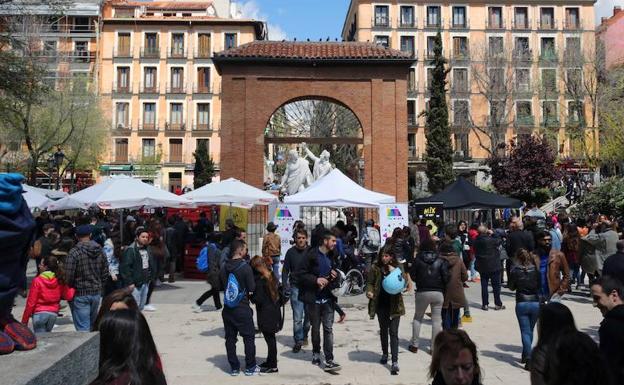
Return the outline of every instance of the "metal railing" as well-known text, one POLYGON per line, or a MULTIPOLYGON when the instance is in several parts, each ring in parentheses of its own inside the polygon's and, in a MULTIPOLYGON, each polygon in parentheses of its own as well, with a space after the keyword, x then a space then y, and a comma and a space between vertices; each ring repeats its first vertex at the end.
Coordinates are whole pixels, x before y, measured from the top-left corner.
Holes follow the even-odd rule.
POLYGON ((527 116, 520 116, 516 117, 515 122, 515 126, 520 127, 534 127, 535 123, 535 119, 534 116, 530 115, 525 115, 527 116))
POLYGON ((411 160, 417 160, 420 158, 419 155, 418 147, 414 146, 408 146, 408 158, 411 160))
POLYGON ((527 18, 523 21, 516 20, 514 16, 512 27, 512 29, 517 30, 530 30, 532 25, 531 20, 530 18, 527 18))
POLYGON ((173 47, 170 47, 167 51, 167 58, 172 59, 183 59, 187 58, 187 51, 185 46, 181 49, 173 47))
POLYGON ((141 47, 140 56, 142 58, 160 58, 160 50, 158 47, 152 48, 141 47))
POLYGON ((556 30, 558 29, 558 25, 557 21, 553 19, 549 21, 540 19, 538 24, 538 28, 541 30, 556 30))
POLYGON ((543 118, 541 123, 542 127, 555 128, 560 126, 560 123, 558 118, 556 117, 546 117, 544 118, 543 118))
POLYGON ((146 86, 143 82, 140 87, 139 93, 144 94, 156 94, 160 93, 160 87, 159 83, 152 84, 151 86, 146 86))
POLYGON ((166 87, 166 93, 171 94, 185 94, 187 88, 185 83, 173 85, 171 83, 168 83, 166 87))
POLYGON ((145 123, 139 122, 138 131, 158 131, 159 129, 157 123, 145 123))
POLYGON ((412 113, 408 113, 407 118, 407 122, 408 126, 414 127, 412 126, 417 126, 418 122, 417 121, 418 119, 417 114, 412 113))
POLYGON ((94 60, 95 58, 95 54, 94 52, 78 50, 74 50, 71 54, 71 61, 77 63, 88 63, 94 60))
POLYGON ((112 85, 112 93, 119 94, 132 94, 133 88, 131 83, 130 82, 126 84, 120 84, 120 82, 113 82, 112 85))
POLYGON ((114 47, 113 53, 113 57, 118 58, 130 58, 133 56, 132 53, 132 47, 126 48, 128 49, 121 49, 118 47, 114 47))
POLYGON ((582 29, 582 24, 580 20, 578 19, 576 20, 565 20, 563 25, 565 30, 578 30, 582 29))
POLYGON ((373 27, 384 28, 390 28, 391 24, 391 18, 387 16, 381 16, 377 15, 372 17, 371 23, 373 27))
POLYGON ((505 23, 503 19, 496 21, 489 18, 488 17, 486 25, 486 29, 494 30, 498 30, 505 29, 505 23))
POLYGON ((195 49, 194 52, 194 58, 199 58, 208 59, 211 57, 211 53, 210 50, 205 50, 195 49))
POLYGON ((417 28, 417 18, 413 17, 412 20, 403 20, 401 17, 399 20, 399 28, 417 28))
POLYGON ((186 131, 186 126, 184 122, 165 122, 165 131, 186 131))
POLYGON ((444 19, 440 18, 442 17, 437 17, 437 19, 435 20, 430 20, 428 16, 425 21, 425 28, 441 28, 444 23, 444 19))
POLYGON ((192 128, 193 131, 211 131, 215 130, 215 128, 212 122, 208 123, 200 123, 194 122, 192 128))
POLYGON ((215 90, 214 86, 212 83, 207 85, 203 84, 194 84, 193 87, 193 93, 196 94, 213 94, 215 90))
POLYGON ((453 29, 469 29, 470 27, 470 20, 466 18, 463 23, 455 23, 451 18, 450 28, 453 29))

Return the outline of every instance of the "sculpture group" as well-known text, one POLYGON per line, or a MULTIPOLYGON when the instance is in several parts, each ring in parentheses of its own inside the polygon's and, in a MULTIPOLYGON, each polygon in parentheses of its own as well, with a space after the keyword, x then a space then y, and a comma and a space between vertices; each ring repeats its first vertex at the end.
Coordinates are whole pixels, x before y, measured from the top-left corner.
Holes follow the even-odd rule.
POLYGON ((333 167, 330 162, 330 153, 324 149, 318 157, 307 147, 306 143, 302 143, 302 148, 305 153, 305 157, 300 157, 298 151, 292 148, 288 153, 286 168, 279 187, 281 191, 288 195, 293 195, 302 191, 313 183, 332 171, 333 167), (314 163, 312 171, 310 170, 309 161, 305 158, 310 158, 314 163))

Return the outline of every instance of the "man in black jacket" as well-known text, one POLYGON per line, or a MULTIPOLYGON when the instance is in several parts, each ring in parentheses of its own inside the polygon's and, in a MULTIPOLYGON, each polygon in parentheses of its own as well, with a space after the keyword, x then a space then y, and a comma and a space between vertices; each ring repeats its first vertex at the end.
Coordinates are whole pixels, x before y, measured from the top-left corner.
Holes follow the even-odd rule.
POLYGON ((600 310, 604 317, 599 329, 600 345, 600 349, 611 370, 611 374, 615 384, 624 384, 624 288, 621 282, 614 278, 607 276, 603 276, 597 280, 592 284, 591 289, 594 305, 600 310))
POLYGON ((320 246, 309 248, 306 265, 300 277, 301 300, 305 303, 306 312, 310 318, 312 331, 313 357, 312 364, 321 365, 320 354, 320 326, 323 325, 323 349, 325 357, 324 370, 330 372, 336 371, 341 369, 340 365, 334 362, 333 351, 333 327, 336 298, 331 291, 336 281, 337 273, 336 263, 333 253, 336 243, 336 236, 331 232, 327 230, 322 235, 320 246))
POLYGON ((500 239, 492 236, 492 232, 482 225, 478 229, 479 234, 474 243, 476 262, 476 268, 481 277, 482 310, 488 310, 489 301, 488 288, 488 280, 492 283, 495 305, 495 310, 500 310, 505 309, 500 297, 501 287, 501 268, 499 247, 501 243, 500 239))
POLYGON ((616 243, 617 252, 606 259, 603 266, 603 275, 607 275, 617 279, 624 284, 624 240, 621 240, 616 243))
POLYGON ((290 301, 293 313, 293 323, 294 343, 293 352, 298 353, 307 338, 310 328, 310 323, 309 318, 305 312, 305 306, 301 299, 300 282, 300 276, 306 267, 308 250, 307 237, 307 232, 302 229, 295 230, 295 245, 286 252, 282 274, 282 283, 283 287, 288 289, 290 294, 290 301))

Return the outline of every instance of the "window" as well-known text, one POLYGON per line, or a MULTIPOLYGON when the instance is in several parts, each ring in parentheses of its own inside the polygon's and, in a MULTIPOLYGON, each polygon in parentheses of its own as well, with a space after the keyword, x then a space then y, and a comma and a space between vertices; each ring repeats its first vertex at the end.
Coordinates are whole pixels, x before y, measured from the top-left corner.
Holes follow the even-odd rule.
POLYGON ((128 92, 130 87, 130 68, 128 67, 117 67, 117 92, 128 92))
POLYGON ((125 102, 117 102, 116 105, 116 127, 119 129, 129 129, 129 103, 125 102))
POLYGON ((155 67, 144 67, 144 91, 149 92, 155 92, 157 88, 157 68, 155 67))
POLYGON ((145 56, 149 56, 151 57, 158 56, 159 54, 159 49, 158 34, 156 33, 145 33, 144 50, 144 52, 145 56))
POLYGON ((502 55, 504 52, 504 44, 503 37, 499 36, 492 36, 494 37, 489 37, 489 54, 492 56, 502 55))
POLYGON ((380 45, 386 48, 389 48, 389 38, 388 36, 378 35, 376 36, 375 37, 375 43, 378 45, 380 45))
POLYGON ((87 90, 89 85, 89 78, 87 73, 83 72, 73 72, 72 74, 72 78, 71 82, 72 86, 72 91, 75 93, 79 93, 83 92, 87 90))
POLYGON ((389 27, 390 23, 389 18, 389 6, 381 5, 376 5, 374 11, 374 26, 381 27, 389 27))
POLYGON ((130 37, 130 33, 119 33, 118 35, 117 48, 117 52, 116 56, 124 57, 128 57, 131 56, 130 51, 131 51, 130 44, 131 39, 130 37))
POLYGON ((171 88, 170 92, 184 92, 184 71, 183 67, 172 67, 171 70, 171 88))
POLYGON ((410 126, 414 126, 417 124, 416 103, 414 100, 408 100, 407 103, 407 111, 408 125, 410 126))
POLYGON ((128 141, 127 137, 122 139, 115 139, 115 162, 118 163, 127 163, 128 161, 128 141))
POLYGON ((542 59, 548 60, 552 60, 556 59, 555 37, 542 37, 541 40, 541 55, 542 59))
POLYGON ((210 129, 210 103, 197 103, 196 129, 203 130, 210 129))
POLYGON ((569 29, 577 29, 580 27, 579 8, 566 8, 565 11, 565 18, 566 28, 569 29))
POLYGON ((506 85, 505 70, 502 68, 490 68, 489 73, 490 91, 496 93, 500 93, 506 91, 506 85))
POLYGON ((433 79, 433 69, 434 68, 430 67, 426 69, 427 81, 427 88, 431 87, 433 79))
POLYGON ((155 139, 142 139, 142 157, 144 161, 153 161, 155 157, 156 153, 155 148, 155 139))
POLYGON ((437 27, 441 26, 441 11, 440 6, 427 6, 427 21, 426 26, 429 27, 437 27))
POLYGON ((88 41, 75 41, 74 44, 75 44, 74 53, 74 60, 77 62, 81 62, 85 63, 89 61, 88 41))
POLYGON ((529 37, 515 37, 514 53, 515 59, 526 60, 530 60, 531 56, 529 45, 529 37))
POLYGON ((173 33, 171 36, 171 51, 170 53, 171 57, 177 57, 179 58, 184 57, 184 34, 182 33, 173 33))
POLYGON ((225 49, 229 49, 237 47, 237 34, 235 33, 226 33, 224 34, 225 38, 225 43, 224 45, 225 49))
POLYGON ((88 31, 91 29, 91 25, 90 21, 88 17, 74 17, 74 23, 72 27, 73 31, 88 31))
POLYGON ((503 11, 502 7, 489 7, 488 10, 488 26, 489 28, 498 29, 502 29, 503 27, 503 11))
POLYGON ((558 121, 557 110, 555 101, 543 101, 542 104, 542 113, 543 125, 547 127, 552 127, 550 126, 558 125, 558 121))
POLYGON ((567 58, 571 61, 575 61, 579 63, 581 62, 581 45, 579 37, 566 37, 566 54, 567 58))
POLYGON ((465 133, 455 133, 454 135, 455 153, 457 157, 461 158, 465 158, 469 157, 469 137, 468 133, 465 133))
MULTIPOLYGON (((557 92, 556 77, 556 69, 542 69, 542 87, 543 91, 547 94, 552 94, 557 92)), ((549 95, 544 95, 547 96, 549 95)))
POLYGON ((554 8, 550 7, 544 7, 540 9, 540 27, 543 29, 555 29, 554 10, 554 8))
POLYGON ((468 70, 465 68, 454 68, 453 71, 453 88, 452 88, 454 92, 459 92, 463 93, 468 92, 468 70))
POLYGON ((566 70, 566 92, 571 96, 575 98, 582 98, 584 91, 583 83, 582 78, 582 70, 579 68, 572 68, 566 70))
POLYGON ((174 130, 184 130, 183 117, 183 103, 170 103, 170 116, 169 129, 174 130))
POLYGON ((467 26, 466 7, 464 6, 453 6, 452 11, 452 26, 456 28, 466 28, 467 26))
POLYGON ((57 41, 53 40, 43 41, 43 52, 45 56, 55 56, 57 53, 57 41))
POLYGON ((417 89, 417 85, 416 70, 415 68, 411 68, 409 72, 408 81, 408 90, 411 91, 416 91, 417 89))
POLYGON ((490 104, 490 126, 497 126, 501 125, 504 118, 505 110, 505 102, 501 101, 491 101, 490 104))
POLYGON ((521 92, 530 92, 530 69, 523 68, 521 69, 516 69, 515 73, 516 77, 515 76, 516 84, 516 91, 521 92))
POLYGON ((466 126, 469 121, 469 102, 466 100, 455 100, 453 104, 453 109, 454 121, 453 119, 454 126, 459 127, 466 126))
POLYGON ((182 162, 182 153, 183 143, 182 139, 169 139, 169 161, 174 163, 178 163, 182 162))
POLYGON ((516 110, 517 118, 526 120, 530 118, 532 118, 532 111, 531 102, 529 101, 520 101, 516 102, 516 110))
POLYGON ((201 93, 209 93, 211 90, 211 76, 209 67, 201 67, 197 69, 197 73, 198 77, 197 82, 198 91, 201 93))
POLYGON ((414 134, 408 134, 408 157, 411 158, 416 158, 417 156, 416 139, 416 135, 414 134))
POLYGON ((583 119, 583 106, 582 102, 578 101, 569 101, 568 104, 568 122, 571 124, 581 124, 583 119))
POLYGON ((436 37, 434 36, 427 36, 427 58, 432 59, 434 56, 434 50, 436 43, 436 37))
POLYGON ((414 27, 415 25, 414 8, 413 6, 401 6, 400 9, 400 26, 403 27, 414 27))
POLYGON ((466 59, 468 56, 468 38, 466 37, 460 36, 462 37, 453 37, 453 57, 455 58, 466 59))
POLYGON ((206 148, 209 154, 210 152, 210 141, 211 140, 202 138, 203 139, 197 139, 196 142, 196 149, 203 148, 201 147, 206 148))
POLYGON ((412 57, 415 56, 415 46, 414 37, 412 36, 401 36, 400 39, 401 51, 407 53, 409 53, 412 57))
POLYGON ((529 29, 528 7, 515 7, 514 10, 514 28, 519 29, 529 29))
POLYGON ((202 58, 209 58, 211 55, 211 33, 199 33, 198 38, 197 57, 202 58))
POLYGON ((156 129, 156 103, 143 103, 143 125, 142 129, 148 130, 152 130, 156 129))

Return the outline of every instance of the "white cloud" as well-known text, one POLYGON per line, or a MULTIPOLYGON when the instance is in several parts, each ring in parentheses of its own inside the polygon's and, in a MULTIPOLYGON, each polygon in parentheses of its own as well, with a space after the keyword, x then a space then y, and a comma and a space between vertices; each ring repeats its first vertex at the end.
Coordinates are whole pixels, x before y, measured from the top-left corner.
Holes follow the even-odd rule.
POLYGON ((268 16, 261 11, 259 6, 255 0, 240 2, 240 6, 242 17, 265 21, 267 22, 268 34, 269 40, 287 40, 288 38, 287 34, 279 25, 272 23, 268 20, 268 16))
POLYGON ((624 0, 598 0, 595 5, 596 25, 600 24, 601 17, 608 17, 612 16, 613 12, 613 6, 624 6, 624 0))

